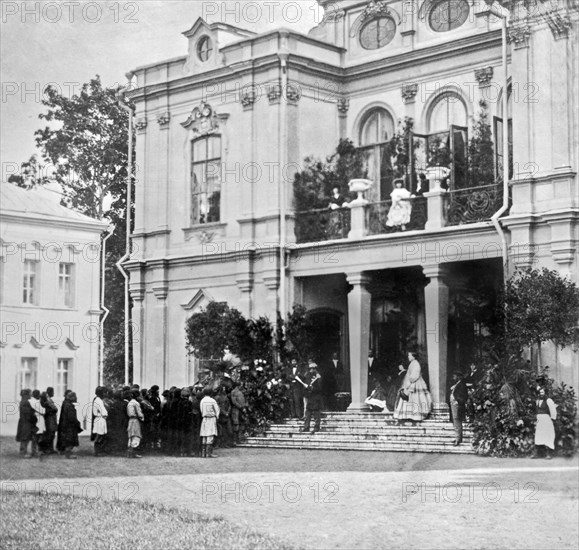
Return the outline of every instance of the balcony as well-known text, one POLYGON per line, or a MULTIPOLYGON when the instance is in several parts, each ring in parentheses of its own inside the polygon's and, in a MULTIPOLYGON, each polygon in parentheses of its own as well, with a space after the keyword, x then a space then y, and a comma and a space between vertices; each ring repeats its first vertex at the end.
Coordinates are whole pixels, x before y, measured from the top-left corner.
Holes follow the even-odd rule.
POLYGON ((502 182, 489 185, 428 193, 423 197, 413 197, 406 200, 412 204, 410 222, 403 226, 388 224, 388 216, 391 206, 391 201, 375 202, 352 208, 345 207, 335 210, 321 209, 297 212, 295 216, 295 234, 297 243, 306 243, 355 238, 361 235, 383 235, 403 231, 416 231, 471 224, 488 221, 502 205, 502 182))

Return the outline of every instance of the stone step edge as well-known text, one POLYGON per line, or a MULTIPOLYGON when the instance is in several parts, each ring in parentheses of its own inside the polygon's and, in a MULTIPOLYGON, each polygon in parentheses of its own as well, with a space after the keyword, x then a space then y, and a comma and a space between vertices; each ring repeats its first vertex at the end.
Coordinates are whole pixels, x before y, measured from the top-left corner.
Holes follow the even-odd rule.
POLYGON ((302 445, 288 446, 281 444, 271 444, 267 445, 259 444, 242 444, 238 447, 253 448, 268 448, 289 449, 312 450, 356 451, 373 452, 402 452, 425 453, 465 454, 475 454, 472 449, 466 449, 458 447, 440 448, 415 448, 411 447, 401 448, 384 448, 372 447, 368 448, 352 447, 336 446, 320 445, 314 446, 302 445))

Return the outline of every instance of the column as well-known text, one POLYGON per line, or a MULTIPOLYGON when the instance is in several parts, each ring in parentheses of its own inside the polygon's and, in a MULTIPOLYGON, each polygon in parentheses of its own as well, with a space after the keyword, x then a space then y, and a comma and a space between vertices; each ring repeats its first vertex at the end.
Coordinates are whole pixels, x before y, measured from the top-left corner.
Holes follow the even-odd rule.
POLYGON ((434 404, 434 412, 447 409, 446 398, 448 331, 448 318, 449 290, 444 278, 446 271, 442 264, 423 266, 424 275, 430 280, 425 289, 426 333, 429 379, 430 389, 434 404))
POLYGON ((370 328, 371 296, 368 288, 371 278, 363 272, 347 274, 347 280, 353 287, 348 296, 349 337, 350 359, 351 393, 352 401, 347 411, 364 411, 370 408, 364 403, 368 393, 368 355, 370 328))

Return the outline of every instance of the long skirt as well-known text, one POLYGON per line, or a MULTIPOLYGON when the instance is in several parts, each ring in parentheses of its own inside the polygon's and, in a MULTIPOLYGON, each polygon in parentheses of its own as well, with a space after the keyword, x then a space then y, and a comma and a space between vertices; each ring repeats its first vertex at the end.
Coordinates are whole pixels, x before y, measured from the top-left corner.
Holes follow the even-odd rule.
POLYGON ((128 426, 127 430, 128 438, 136 437, 141 438, 142 436, 141 425, 141 421, 137 418, 129 418, 128 426))
POLYGON ((554 451, 555 431, 553 422, 549 415, 545 414, 538 414, 535 433, 535 445, 543 445, 548 447, 554 451))
POLYGON ((398 403, 394 412, 394 418, 402 420, 405 419, 420 421, 426 418, 430 413, 432 406, 432 398, 425 381, 420 377, 408 392, 409 400, 399 399, 398 403))
POLYGON ((200 433, 200 437, 216 436, 218 434, 217 425, 217 417, 204 417, 202 421, 200 433))

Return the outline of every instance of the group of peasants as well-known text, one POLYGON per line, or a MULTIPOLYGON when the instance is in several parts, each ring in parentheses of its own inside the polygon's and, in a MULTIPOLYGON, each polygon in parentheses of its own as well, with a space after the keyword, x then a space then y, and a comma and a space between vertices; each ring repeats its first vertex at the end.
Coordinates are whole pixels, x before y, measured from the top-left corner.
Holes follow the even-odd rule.
POLYGON ((20 444, 20 455, 24 458, 40 457, 58 452, 70 459, 76 459, 73 449, 79 446, 79 433, 86 430, 94 443, 94 455, 125 454, 129 458, 142 458, 142 452, 162 452, 169 455, 212 457, 215 440, 218 435, 222 446, 233 446, 239 441, 246 409, 246 401, 239 382, 230 381, 230 385, 214 387, 172 388, 159 395, 159 387, 155 385, 148 389, 142 389, 137 385, 123 387, 114 391, 103 386, 97 386, 93 400, 84 407, 79 406, 75 392, 69 390, 65 394, 57 424, 58 407, 53 399, 55 393, 51 387, 41 394, 38 390, 25 389, 21 391, 20 413, 16 439, 20 444), (85 425, 81 423, 77 409, 79 409, 85 425), (56 435, 56 451, 54 445, 56 435))

